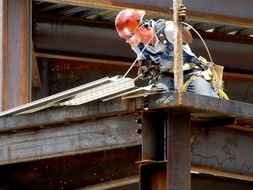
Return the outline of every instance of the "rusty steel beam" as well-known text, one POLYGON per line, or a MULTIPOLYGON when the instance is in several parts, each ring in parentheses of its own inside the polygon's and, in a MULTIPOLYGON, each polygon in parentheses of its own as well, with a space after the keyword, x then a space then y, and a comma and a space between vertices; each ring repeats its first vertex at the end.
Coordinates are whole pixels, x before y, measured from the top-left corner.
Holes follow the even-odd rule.
POLYGON ((2 111, 28 102, 30 97, 30 80, 29 74, 30 52, 30 26, 29 22, 30 14, 30 0, 13 0, 11 1, 3 1, 4 5, 4 16, 3 20, 4 24, 3 39, 3 55, 4 57, 2 67, 4 72, 2 78, 3 82, 2 95, 3 93, 2 104, 2 111))
POLYGON ((191 112, 198 110, 197 112, 217 114, 217 115, 224 116, 236 117, 237 122, 242 120, 250 123, 253 121, 253 107, 251 103, 247 103, 233 100, 228 101, 223 99, 203 96, 192 93, 185 92, 180 94, 174 93, 166 93, 153 96, 148 98, 147 102, 149 110, 163 109, 168 108, 168 106, 172 108, 177 109, 187 110, 191 112), (182 103, 180 100, 182 97, 182 103))
POLYGON ((128 115, 126 116, 121 116, 91 121, 71 123, 55 127, 47 128, 42 127, 36 130, 22 131, 11 133, 1 134, 0 151, 0 165, 42 159, 62 156, 106 150, 135 146, 140 144, 140 136, 135 131, 137 127, 135 120, 135 115, 128 115))
POLYGON ((131 147, 123 148, 80 154, 58 157, 30 162, 19 163, 0 166, 0 189, 8 190, 12 189, 41 190, 72 189, 99 190, 120 188, 125 186, 132 187, 138 187, 138 178, 134 177, 138 175, 138 166, 136 163, 140 158, 140 146, 133 146, 131 147))
MULTIPOLYGON (((0 89, 4 89, 3 88, 3 71, 4 57, 2 51, 3 53, 3 44, 4 40, 3 35, 3 30, 4 24, 3 26, 4 10, 3 12, 4 8, 4 4, 3 1, 0 1, 0 21, 1 19, 0 26, 0 53, 1 51, 0 58, 0 89)), ((2 90, 0 92, 0 111, 2 111, 2 104, 3 104, 2 100, 3 94, 2 95, 2 90)))
POLYGON ((145 161, 164 161, 165 159, 165 145, 164 141, 165 133, 164 129, 165 121, 166 114, 162 111, 158 112, 148 112, 144 111, 143 113, 142 111, 142 121, 141 123, 143 127, 142 132, 143 143, 142 146, 142 160, 145 161))
MULTIPOLYGON (((253 2, 249 1, 245 1, 233 0, 234 1, 226 0, 222 0, 208 1, 204 3, 200 0, 190 1, 192 0, 184 0, 184 3, 188 9, 188 15, 189 19, 200 21, 209 22, 228 24, 253 28, 253 16, 251 13, 251 7, 253 6, 253 2)), ((125 7, 138 8, 161 13, 166 14, 171 14, 170 9, 172 6, 172 1, 157 0, 155 4, 152 0, 141 0, 137 1, 133 0, 89 0, 82 1, 76 0, 44 0, 45 2, 62 3, 80 6, 100 7, 104 8, 117 9, 121 9, 125 7)))
MULTIPOLYGON (((51 54, 64 54, 71 53, 74 60, 74 56, 81 56, 92 57, 96 59, 101 58, 115 59, 115 55, 121 60, 128 60, 130 66, 130 62, 135 59, 135 55, 129 46, 125 44, 125 42, 118 37, 114 29, 103 29, 96 27, 88 27, 64 25, 58 24, 38 23, 37 28, 37 35, 35 38, 37 42, 36 52, 49 52, 49 54, 38 54, 38 56, 52 58, 63 58, 59 56, 51 56, 51 54), (69 31, 75 32, 75 36, 79 36, 78 38, 74 38, 69 31), (100 45, 96 45, 95 41, 99 41, 100 45), (103 33, 103 39, 99 34, 103 33), (55 39, 54 36, 60 36, 55 39), (86 36, 86 38, 82 38, 81 36, 86 36), (51 28, 57 28, 54 30, 51 28), (112 39, 114 43, 111 43, 112 39)), ((225 66, 225 71, 228 69, 232 69, 238 73, 253 71, 253 66, 249 63, 253 62, 253 57, 251 53, 253 50, 253 38, 233 35, 229 36, 224 34, 214 33, 207 34, 202 32, 201 35, 205 39, 213 58, 215 58, 215 63, 225 66), (238 64, 238 57, 240 57, 240 64, 238 64)), ((206 51, 201 41, 196 37, 193 42, 191 47, 197 56, 207 56, 206 51)))
POLYGON ((140 165, 140 190, 170 190, 179 189, 190 190, 191 184, 191 159, 190 144, 191 130, 189 113, 181 112, 165 112, 161 111, 152 111, 150 112, 144 111, 142 115, 142 126, 143 130, 142 135, 142 159, 140 165))
POLYGON ((191 155, 190 146, 191 146, 190 142, 191 136, 190 117, 189 113, 183 112, 178 112, 168 112, 167 117, 167 124, 166 128, 167 136, 167 145, 166 149, 167 155, 167 181, 168 183, 167 190, 175 190, 179 189, 190 190, 191 188, 191 155))
POLYGON ((122 101, 120 99, 104 102, 98 102, 87 104, 84 106, 77 106, 59 109, 44 110, 44 111, 32 113, 33 114, 23 114, 10 117, 4 117, 0 118, 0 133, 8 132, 13 131, 17 131, 32 128, 36 128, 54 125, 59 124, 69 123, 79 121, 91 120, 107 117, 112 117, 117 115, 121 115, 130 114, 135 112, 140 109, 141 109, 142 103, 141 101, 122 101))
MULTIPOLYGON (((28 161, 50 157, 60 156, 68 154, 76 154, 90 150, 96 150, 94 145, 99 141, 98 148, 102 150, 116 146, 115 144, 127 146, 133 143, 139 145, 142 143, 135 131, 140 126, 135 121, 135 113, 144 108, 144 104, 148 106, 149 112, 155 112, 155 115, 147 115, 146 122, 147 128, 143 128, 143 132, 144 138, 149 138, 148 144, 143 145, 143 154, 146 161, 153 160, 157 162, 163 162, 165 155, 163 139, 164 133, 162 129, 164 122, 168 110, 179 112, 187 112, 191 113, 191 121, 199 128, 193 130, 196 137, 192 147, 194 166, 199 168, 204 167, 211 171, 217 171, 221 170, 240 178, 244 177, 248 180, 253 180, 250 176, 253 172, 252 164, 250 156, 253 154, 251 147, 253 130, 252 125, 253 117, 252 104, 244 103, 232 100, 228 101, 189 93, 184 93, 181 104, 178 100, 178 94, 163 94, 150 96, 145 100, 141 98, 136 100, 122 100, 94 103, 72 107, 67 107, 50 110, 46 110, 31 114, 4 117, 0 119, 1 135, 0 157, 2 164, 17 162, 28 161), (218 126, 219 124, 215 118, 219 118, 222 123, 231 126, 218 126), (155 135, 152 139, 147 136, 153 133, 155 135), (106 140, 110 144, 103 144, 102 139, 106 140), (205 118, 207 125, 203 122, 205 118), (213 154, 218 152, 219 156, 213 154), (90 141, 85 141, 85 139, 90 139, 90 141), (97 141, 96 137, 101 139, 97 141), (243 124, 241 127, 239 123, 243 124)), ((163 175, 162 170, 163 164, 155 171, 163 175)))
POLYGON ((162 111, 158 112, 153 112, 143 111, 141 115, 142 116, 141 120, 142 130, 142 156, 140 164, 140 190, 155 190, 157 189, 162 190, 166 190, 167 183, 166 177, 165 144, 166 146, 165 139, 165 130, 164 132, 166 114, 162 111))
POLYGON ((137 188, 139 183, 139 176, 137 175, 133 176, 130 176, 125 178, 113 180, 108 182, 100 183, 97 184, 84 187, 75 189, 73 190, 103 190, 107 189, 124 188, 130 189, 135 188, 137 188))
MULTIPOLYGON (((249 176, 253 174, 253 165, 252 156, 253 152, 251 149, 251 145, 253 142, 252 136, 252 132, 246 131, 239 131, 235 129, 231 128, 217 128, 219 127, 204 128, 194 127, 193 132, 194 137, 194 141, 192 147, 192 165, 200 167, 207 167, 211 171, 211 167, 214 170, 219 168, 223 168, 222 171, 225 172, 231 172, 231 177, 234 175, 242 174, 242 173, 249 176)), ((244 180, 248 179, 244 176, 244 180)), ((239 178, 239 176, 236 177, 239 178)))

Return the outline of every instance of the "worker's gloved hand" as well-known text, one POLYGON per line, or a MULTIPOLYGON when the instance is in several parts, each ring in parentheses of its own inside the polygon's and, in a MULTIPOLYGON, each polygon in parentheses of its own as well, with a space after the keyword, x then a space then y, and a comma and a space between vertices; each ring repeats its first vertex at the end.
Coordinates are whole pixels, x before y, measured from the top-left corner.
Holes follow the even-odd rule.
POLYGON ((145 79, 155 77, 158 72, 158 66, 154 64, 151 60, 140 60, 138 61, 139 65, 138 76, 143 75, 139 78, 141 79, 145 79))
POLYGON ((185 6, 182 4, 179 9, 178 14, 179 20, 181 21, 185 21, 187 17, 186 10, 187 10, 185 6))
POLYGON ((142 74, 141 79, 145 79, 149 77, 149 70, 147 66, 146 65, 142 65, 141 67, 140 65, 138 72, 138 77, 140 74, 141 76, 142 74))

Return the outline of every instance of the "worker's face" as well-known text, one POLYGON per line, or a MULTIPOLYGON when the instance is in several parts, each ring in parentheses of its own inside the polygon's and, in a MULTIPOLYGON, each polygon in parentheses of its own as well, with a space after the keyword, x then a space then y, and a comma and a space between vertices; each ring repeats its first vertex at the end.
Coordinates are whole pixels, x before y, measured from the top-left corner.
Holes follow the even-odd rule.
POLYGON ((135 47, 139 45, 142 41, 142 37, 140 32, 139 29, 140 28, 136 28, 138 29, 128 35, 123 37, 125 39, 126 43, 127 43, 132 46, 136 46, 135 47))

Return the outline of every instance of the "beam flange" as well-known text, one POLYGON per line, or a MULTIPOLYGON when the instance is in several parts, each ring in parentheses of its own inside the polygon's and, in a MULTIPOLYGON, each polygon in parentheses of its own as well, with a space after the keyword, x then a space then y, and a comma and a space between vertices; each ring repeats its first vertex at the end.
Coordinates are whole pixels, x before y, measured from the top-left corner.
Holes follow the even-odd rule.
MULTIPOLYGON (((253 2, 249 1, 243 2, 243 3, 238 0, 232 0, 234 1, 226 0, 220 0, 208 1, 203 4, 203 1, 199 0, 195 0, 194 2, 190 0, 184 0, 184 4, 185 4, 188 10, 188 18, 192 20, 207 22, 221 23, 226 24, 249 27, 253 29, 253 16, 251 13, 251 7, 253 6, 253 2)), ((170 9, 172 6, 172 1, 167 2, 162 0, 157 0, 155 6, 153 1, 149 0, 141 0, 137 1, 131 0, 126 1, 122 0, 88 0, 84 1, 74 0, 43 0, 46 2, 61 3, 74 5, 79 6, 99 7, 103 8, 116 9, 121 9, 127 7, 143 9, 149 11, 155 12, 166 15, 171 14, 170 9)))

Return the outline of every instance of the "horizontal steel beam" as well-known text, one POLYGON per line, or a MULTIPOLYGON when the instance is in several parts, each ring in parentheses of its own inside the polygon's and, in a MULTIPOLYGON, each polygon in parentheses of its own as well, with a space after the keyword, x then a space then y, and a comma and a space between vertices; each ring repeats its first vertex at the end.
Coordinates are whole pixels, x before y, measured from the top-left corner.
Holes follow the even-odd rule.
MULTIPOLYGON (((253 7, 253 2, 245 0, 244 1, 236 0, 220 0, 206 1, 204 4, 202 0, 184 0, 184 4, 188 7, 188 15, 190 19, 194 20, 219 23, 229 24, 249 27, 253 28, 253 16, 251 13, 251 7, 253 7)), ((121 9, 125 7, 139 8, 147 10, 152 11, 158 12, 166 14, 171 14, 170 9, 172 6, 172 1, 156 0, 158 1, 148 0, 137 0, 139 1, 131 0, 87 0, 83 1, 75 0, 45 0, 43 1, 58 3, 63 3, 81 6, 99 7, 115 9, 121 9)))
POLYGON ((226 100, 218 98, 215 98, 199 95, 192 93, 179 93, 175 92, 173 93, 166 93, 153 96, 149 96, 147 102, 148 108, 151 110, 162 109, 166 109, 170 108, 173 109, 186 110, 192 113, 204 113, 212 115, 234 117, 237 121, 243 121, 250 124, 253 122, 253 108, 252 104, 233 100, 226 100))
POLYGON ((53 125, 65 125, 63 124, 79 121, 101 118, 123 114, 127 114, 135 112, 139 109, 141 109, 141 102, 137 101, 122 101, 118 99, 118 100, 109 101, 105 102, 99 102, 87 104, 84 106, 77 106, 59 109, 54 109, 37 112, 30 114, 23 114, 10 117, 0 117, 0 133, 2 132, 15 131, 22 130, 30 128, 39 128, 48 126, 53 125))
MULTIPOLYGON (((70 108, 64 108, 48 111, 47 110, 31 114, 21 115, 9 117, 4 117, 0 119, 2 132, 0 138, 0 165, 61 156, 131 146, 141 144, 141 140, 139 135, 134 131, 140 126, 135 122, 136 118, 135 112, 143 108, 143 99, 141 99, 125 101, 121 100, 87 104, 70 108)), ((252 160, 250 156, 253 155, 253 151, 251 147, 253 141, 252 136, 253 131, 249 124, 252 123, 253 117, 252 104, 244 103, 232 100, 228 101, 189 93, 177 94, 159 94, 161 95, 149 96, 145 103, 150 111, 163 110, 169 110, 186 111, 192 113, 191 118, 196 125, 198 124, 197 119, 202 119, 201 126, 196 127, 194 131, 195 138, 192 148, 192 164, 195 166, 208 168, 208 170, 221 170, 229 173, 242 174, 248 176, 253 174, 252 160), (228 118, 231 125, 234 120, 230 118, 235 118, 237 122, 243 121, 246 126, 239 128, 236 125, 233 129, 223 126, 205 126, 203 119, 208 123, 210 118, 223 117, 228 118), (179 95, 182 98, 180 103, 179 95)))
POLYGON ((62 156, 106 150, 134 146, 140 144, 140 135, 134 132, 138 126, 135 120, 135 115, 129 115, 125 116, 122 116, 97 120, 89 121, 81 123, 79 122, 66 125, 62 125, 52 128, 44 128, 8 134, 2 134, 0 144, 0 165, 42 159, 62 156))
POLYGON ((0 189, 11 190, 11 189, 42 190, 71 189, 73 190, 77 188, 86 187, 92 188, 97 183, 96 190, 98 190, 104 186, 104 189, 115 188, 120 186, 125 187, 125 185, 132 189, 136 189, 131 187, 138 187, 138 180, 133 177, 138 175, 138 164, 135 163, 140 159, 140 146, 133 146, 131 147, 108 150, 105 150, 97 152, 91 152, 83 154, 79 154, 40 160, 31 162, 27 162, 5 165, 0 166, 0 189), (131 183, 133 185, 127 185, 131 183))
POLYGON ((95 185, 87 186, 82 188, 74 189, 77 190, 100 190, 111 189, 118 188, 127 187, 131 185, 133 185, 138 186, 139 182, 139 176, 131 176, 129 177, 120 179, 111 181, 110 182, 100 183, 95 185))
MULTIPOLYGON (((209 172, 210 171, 214 170, 219 171, 222 167, 222 171, 225 172, 231 173, 230 177, 233 177, 232 173, 239 178, 238 174, 242 174, 246 175, 251 176, 251 178, 243 177, 244 180, 252 180, 253 168, 253 164, 252 157, 253 153, 252 146, 253 140, 252 136, 253 132, 243 131, 239 131, 234 129, 228 128, 219 128, 215 127, 207 128, 194 127, 192 133, 194 137, 194 141, 192 145, 192 165, 200 169, 196 171, 202 172, 200 168, 208 168, 209 172)), ((217 173, 216 173, 216 175, 222 175, 217 173)), ((215 175, 215 173, 212 174, 215 175)))
MULTIPOLYGON (((18 162, 31 161, 42 159, 76 154, 93 152, 117 148, 133 146, 141 144, 141 137, 135 132, 138 126, 135 122, 135 115, 128 115, 88 121, 83 122, 71 123, 63 125, 57 125, 58 127, 49 128, 45 127, 12 133, 1 134, 0 149, 0 165, 10 164, 18 162)), ((252 136, 252 132, 246 131, 242 131, 229 128, 220 128, 223 126, 212 128, 206 128, 195 126, 193 131, 192 158, 192 165, 195 171, 214 175, 223 175, 227 173, 234 178, 253 181, 252 175, 253 171, 251 156, 253 153, 251 146, 253 142, 252 136), (223 174, 219 173, 222 169, 223 174)))
MULTIPOLYGON (((126 60, 130 62, 134 60, 136 56, 129 46, 121 39, 118 36, 115 29, 107 29, 96 27, 57 24, 43 23, 38 23, 37 28, 37 34, 35 38, 37 44, 36 51, 41 52, 48 52, 52 53, 58 52, 59 54, 70 53, 73 55, 86 55, 97 59, 106 56, 110 58, 118 58, 126 60), (95 43, 99 40, 99 45, 95 43), (99 35, 103 32, 103 36, 99 35)), ((251 52, 253 52, 253 46, 250 44, 246 44, 239 40, 236 42, 228 39, 226 42, 218 41, 226 38, 223 37, 225 36, 215 39, 215 34, 209 34, 212 36, 210 40, 206 40, 206 44, 207 44, 212 56, 216 63, 225 66, 226 69, 235 69, 238 73, 238 69, 247 71, 249 72, 253 70, 253 66, 249 63, 253 62, 253 56, 251 52), (240 59, 240 64, 238 64, 238 56, 240 59)), ((207 55, 206 51, 202 42, 196 37, 191 45, 191 47, 197 56, 203 56, 207 55)), ((46 57, 42 54, 38 54, 38 57, 46 57)), ((253 43, 253 39, 247 42, 253 43)), ((206 39, 208 39, 207 36, 202 36, 206 39)))

